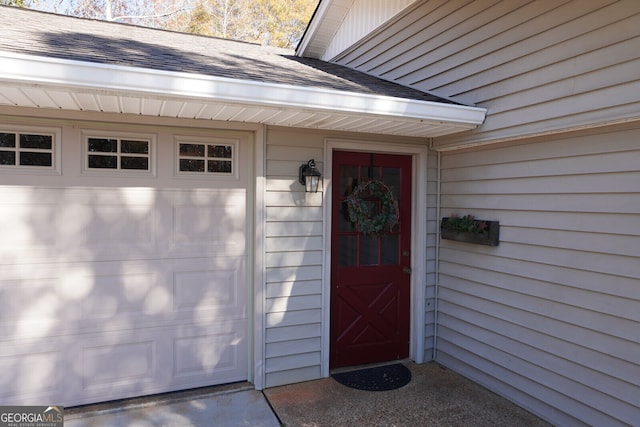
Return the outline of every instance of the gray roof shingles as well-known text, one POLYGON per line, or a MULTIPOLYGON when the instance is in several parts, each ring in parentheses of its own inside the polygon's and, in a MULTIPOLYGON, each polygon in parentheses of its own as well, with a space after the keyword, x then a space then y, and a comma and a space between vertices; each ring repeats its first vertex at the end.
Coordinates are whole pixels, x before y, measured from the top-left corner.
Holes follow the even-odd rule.
POLYGON ((381 95, 425 101, 452 103, 451 101, 380 79, 352 69, 320 60, 295 57, 292 52, 248 43, 109 22, 84 19, 0 5, 0 61, 3 51, 98 63, 138 67, 177 72, 194 73, 213 76, 307 87, 331 89, 356 93, 381 95))

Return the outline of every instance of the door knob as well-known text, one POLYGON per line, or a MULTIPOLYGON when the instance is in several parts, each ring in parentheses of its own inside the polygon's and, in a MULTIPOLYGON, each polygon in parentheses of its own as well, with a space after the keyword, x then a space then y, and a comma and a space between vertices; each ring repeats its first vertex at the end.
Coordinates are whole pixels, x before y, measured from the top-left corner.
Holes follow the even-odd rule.
POLYGON ((410 275, 412 273, 412 269, 409 267, 404 267, 402 270, 404 274, 410 275))

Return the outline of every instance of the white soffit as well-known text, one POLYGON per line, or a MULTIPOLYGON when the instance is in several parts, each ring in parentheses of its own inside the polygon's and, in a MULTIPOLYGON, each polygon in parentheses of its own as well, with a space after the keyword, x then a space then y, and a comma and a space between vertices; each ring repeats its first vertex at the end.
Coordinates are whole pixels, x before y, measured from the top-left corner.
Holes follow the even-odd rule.
POLYGON ((363 132, 422 137, 437 137, 475 128, 484 121, 486 110, 482 108, 317 88, 251 81, 195 74, 163 71, 0 52, 0 105, 85 111, 93 111, 186 118, 234 121, 296 127, 363 132))

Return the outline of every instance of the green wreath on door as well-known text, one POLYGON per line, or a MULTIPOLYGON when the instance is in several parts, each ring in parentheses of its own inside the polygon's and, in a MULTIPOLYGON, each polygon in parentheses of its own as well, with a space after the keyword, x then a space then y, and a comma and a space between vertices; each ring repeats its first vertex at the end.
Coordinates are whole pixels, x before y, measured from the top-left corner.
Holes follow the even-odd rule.
POLYGON ((392 231, 394 226, 398 224, 399 218, 399 211, 398 204, 390 188, 381 181, 373 179, 358 185, 350 195, 348 195, 345 201, 347 205, 349 218, 357 230, 367 236, 374 237, 392 231), (368 203, 376 200, 380 200, 380 211, 376 213, 371 209, 368 203))

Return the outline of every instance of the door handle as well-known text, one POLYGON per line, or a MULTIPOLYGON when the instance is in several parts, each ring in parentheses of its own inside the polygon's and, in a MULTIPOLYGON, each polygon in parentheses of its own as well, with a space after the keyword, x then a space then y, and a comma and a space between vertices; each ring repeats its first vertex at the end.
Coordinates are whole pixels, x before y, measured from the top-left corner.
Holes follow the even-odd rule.
POLYGON ((402 270, 402 272, 408 275, 411 275, 412 271, 413 270, 409 267, 404 267, 402 270))

